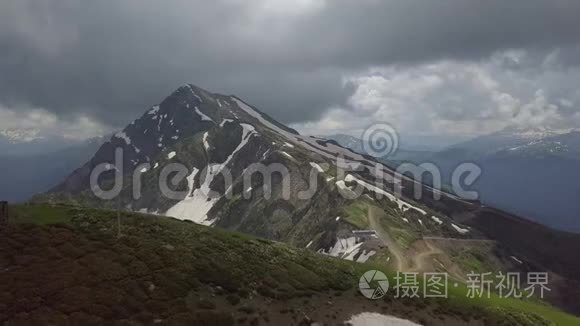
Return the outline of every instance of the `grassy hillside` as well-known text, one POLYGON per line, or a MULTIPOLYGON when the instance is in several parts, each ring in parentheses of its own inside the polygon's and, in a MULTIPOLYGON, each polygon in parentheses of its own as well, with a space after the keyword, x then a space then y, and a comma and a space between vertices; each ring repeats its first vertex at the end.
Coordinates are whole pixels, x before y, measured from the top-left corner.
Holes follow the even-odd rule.
POLYGON ((12 220, 0 230, 0 321, 6 325, 35 324, 70 324, 95 325, 116 323, 120 325, 151 324, 186 325, 282 324, 339 323, 360 312, 379 312, 411 320, 426 325, 579 325, 580 320, 548 306, 521 300, 489 299, 470 300, 465 298, 465 289, 450 287, 450 299, 395 299, 391 290, 382 300, 368 300, 358 293, 357 287, 360 276, 367 270, 384 268, 376 265, 359 264, 327 257, 308 251, 234 232, 205 227, 169 218, 131 213, 121 213, 120 236, 115 212, 67 206, 22 205, 11 207, 12 220))

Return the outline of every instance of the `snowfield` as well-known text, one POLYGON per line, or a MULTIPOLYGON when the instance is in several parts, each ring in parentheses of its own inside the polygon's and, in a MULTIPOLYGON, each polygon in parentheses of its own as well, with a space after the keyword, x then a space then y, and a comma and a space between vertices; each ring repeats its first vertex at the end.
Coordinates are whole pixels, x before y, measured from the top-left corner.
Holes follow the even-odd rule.
POLYGON ((357 259, 356 262, 360 263, 364 263, 367 262, 370 257, 376 254, 376 251, 372 250, 367 253, 367 252, 363 250, 363 251, 357 259))
POLYGON ((408 320, 402 319, 396 317, 370 312, 366 312, 356 315, 352 316, 350 320, 346 322, 353 326, 422 326, 408 320))
MULTIPOLYGON (((328 250, 328 252, 323 249, 319 249, 318 252, 319 253, 347 260, 354 261, 354 259, 360 251, 360 248, 364 242, 356 243, 356 237, 350 237, 348 238, 337 238, 337 241, 333 247, 328 250)), ((356 262, 364 263, 372 256, 377 253, 372 250, 368 252, 364 251, 362 252, 357 259, 356 262)), ((337 221, 340 219, 337 217, 337 221)))
POLYGON ((210 121, 215 123, 213 119, 211 119, 211 118, 200 111, 197 106, 193 109, 195 109, 195 111, 200 117, 202 121, 210 121))
MULTIPOLYGON (((240 124, 243 129, 242 137, 240 143, 223 163, 214 163, 209 165, 206 169, 206 174, 203 182, 200 187, 192 191, 190 195, 176 204, 167 211, 165 215, 184 220, 190 220, 196 223, 206 225, 210 225, 214 222, 208 219, 207 215, 213 206, 221 199, 222 195, 216 193, 210 187, 216 175, 220 174, 233 158, 248 142, 252 135, 256 134, 254 127, 248 124, 240 124)), ((194 179, 199 171, 195 168, 187 179, 190 191, 193 189, 194 179)))
POLYGON ((444 222, 442 220, 435 216, 431 216, 432 220, 436 222, 436 223, 440 225, 444 222))
POLYGON ((117 138, 123 139, 127 145, 131 145, 131 141, 130 139, 124 131, 123 131, 116 133, 115 136, 117 138))
POLYGON ((207 139, 208 138, 208 134, 210 133, 206 132, 205 132, 203 136, 203 140, 204 148, 207 150, 205 151, 209 151, 210 147, 210 146, 207 139))
POLYGON ((316 163, 312 162, 310 162, 311 167, 315 168, 319 173, 324 173, 324 171, 320 165, 316 163))
POLYGON ((283 155, 291 159, 294 159, 294 157, 288 153, 284 151, 280 151, 283 155))
POLYGON ((345 182, 356 182, 367 190, 372 191, 380 195, 387 197, 391 201, 396 203, 400 209, 404 212, 408 210, 408 209, 412 209, 418 212, 423 215, 427 215, 427 212, 404 201, 398 198, 386 191, 376 186, 370 184, 350 174, 345 177, 345 182))
POLYGON ((457 232, 461 234, 465 234, 469 232, 469 230, 467 229, 462 228, 452 223, 451 225, 457 232))
POLYGON ((220 124, 219 126, 222 127, 224 127, 225 124, 230 122, 234 122, 234 120, 230 119, 223 119, 220 124))

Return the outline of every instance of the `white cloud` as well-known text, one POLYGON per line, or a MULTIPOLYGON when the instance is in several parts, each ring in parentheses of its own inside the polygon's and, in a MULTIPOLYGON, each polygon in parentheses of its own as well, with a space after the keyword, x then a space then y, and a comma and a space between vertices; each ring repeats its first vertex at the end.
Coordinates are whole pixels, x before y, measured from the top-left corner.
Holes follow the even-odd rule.
POLYGON ((250 6, 254 8, 256 15, 260 14, 275 14, 285 16, 291 15, 308 14, 323 9, 326 3, 326 0, 252 0, 254 1, 243 0, 246 6, 250 2, 250 6))
POLYGON ((580 68, 570 67, 566 70, 547 66, 547 62, 554 62, 554 51, 542 57, 533 57, 522 51, 508 51, 495 54, 485 61, 476 62, 443 61, 412 66, 398 66, 378 67, 356 75, 345 77, 345 81, 357 87, 355 92, 348 101, 349 107, 330 110, 318 121, 295 125, 297 129, 307 133, 315 130, 317 134, 340 132, 354 134, 373 121, 382 121, 390 123, 402 133, 424 135, 445 135, 470 136, 489 133, 514 125, 521 127, 543 127, 562 128, 579 127, 580 96, 576 88, 562 85, 578 85, 580 81, 580 68))
POLYGON ((62 119, 53 113, 43 109, 35 108, 11 108, 0 105, 0 130, 3 135, 15 140, 26 141, 42 138, 58 137, 70 140, 82 140, 101 135, 111 131, 110 127, 106 126, 87 116, 81 115, 77 115, 68 119, 62 119))

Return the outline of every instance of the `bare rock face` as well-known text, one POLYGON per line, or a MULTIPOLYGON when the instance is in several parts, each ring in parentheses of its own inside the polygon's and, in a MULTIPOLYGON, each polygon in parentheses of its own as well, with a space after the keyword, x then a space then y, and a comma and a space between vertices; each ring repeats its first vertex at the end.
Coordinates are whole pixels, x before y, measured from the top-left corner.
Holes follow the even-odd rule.
POLYGON ((36 200, 71 200, 85 205, 114 208, 121 207, 131 210, 171 216, 204 224, 239 230, 272 239, 287 241, 303 246, 315 236, 327 229, 334 233, 336 216, 346 200, 339 195, 333 181, 329 183, 331 173, 312 172, 312 163, 331 166, 335 164, 334 155, 319 139, 301 136, 296 131, 281 124, 234 96, 214 94, 192 85, 187 84, 181 87, 159 104, 148 109, 144 114, 117 133, 96 152, 92 159, 70 175, 60 184, 36 200), (104 164, 110 165, 110 171, 103 172, 97 180, 103 189, 113 188, 116 171, 122 175, 123 185, 120 195, 112 200, 101 200, 90 188, 90 175, 97 167, 104 164), (159 185, 163 170, 171 164, 180 164, 186 169, 186 176, 175 183, 169 181, 168 186, 174 191, 183 191, 179 198, 167 198, 159 185), (139 196, 135 197, 133 184, 137 176, 141 181, 139 196), (306 198, 296 195, 310 188, 313 179, 316 185, 306 198), (253 171, 254 166, 274 169, 266 171, 253 171), (122 150, 122 160, 116 153, 122 150))

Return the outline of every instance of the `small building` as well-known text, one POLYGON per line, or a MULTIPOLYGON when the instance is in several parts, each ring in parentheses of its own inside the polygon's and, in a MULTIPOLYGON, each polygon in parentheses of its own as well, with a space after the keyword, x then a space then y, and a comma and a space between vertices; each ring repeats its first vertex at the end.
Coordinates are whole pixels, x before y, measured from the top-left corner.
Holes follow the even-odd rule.
POLYGON ((360 242, 374 238, 377 238, 377 235, 375 230, 353 230, 352 232, 356 239, 357 244, 359 242, 360 242))

